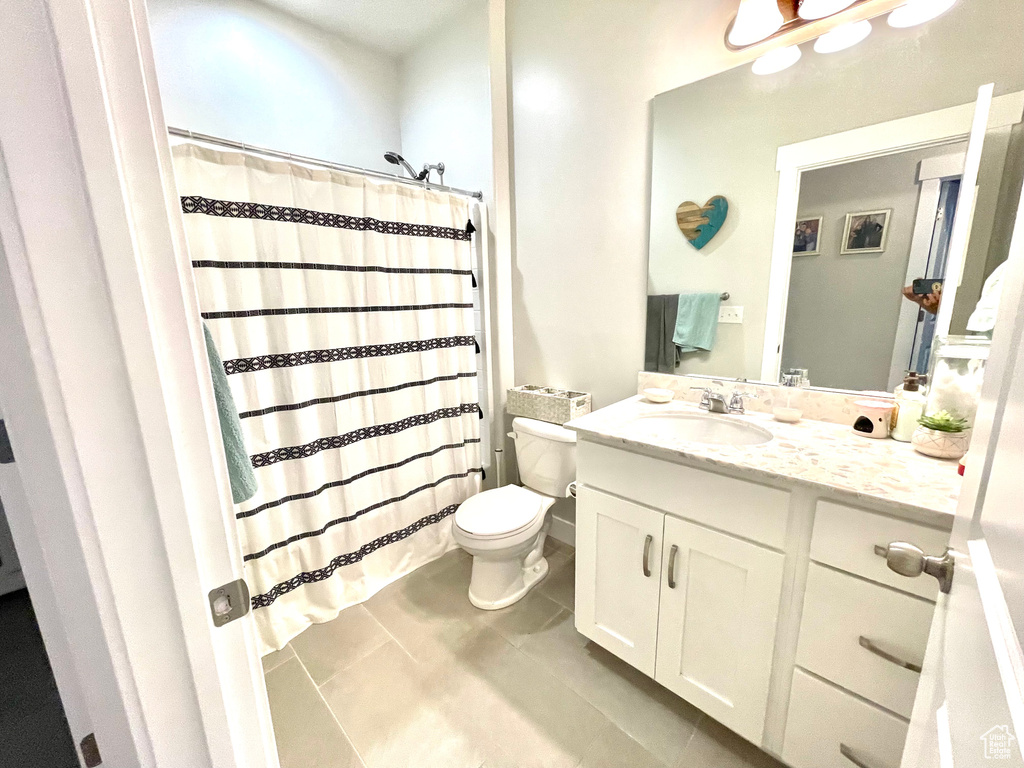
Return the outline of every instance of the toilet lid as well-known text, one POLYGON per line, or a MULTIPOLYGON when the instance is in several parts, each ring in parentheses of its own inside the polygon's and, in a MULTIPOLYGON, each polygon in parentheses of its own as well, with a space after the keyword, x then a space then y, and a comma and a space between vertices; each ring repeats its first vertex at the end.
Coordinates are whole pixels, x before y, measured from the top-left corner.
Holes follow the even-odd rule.
POLYGON ((485 491, 472 497, 461 504, 455 513, 455 524, 466 533, 482 537, 490 537, 511 534, 531 524, 545 508, 543 496, 520 486, 508 485, 499 488, 485 491))

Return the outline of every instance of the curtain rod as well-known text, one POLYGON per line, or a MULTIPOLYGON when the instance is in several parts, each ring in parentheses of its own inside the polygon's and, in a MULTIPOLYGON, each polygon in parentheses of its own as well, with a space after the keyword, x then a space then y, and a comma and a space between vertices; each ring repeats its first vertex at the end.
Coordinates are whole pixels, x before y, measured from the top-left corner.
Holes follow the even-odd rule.
POLYGON ((256 146, 184 129, 168 126, 167 131, 171 135, 279 159, 294 161, 340 171, 357 173, 394 182, 460 195, 482 200, 482 192, 466 190, 412 179, 388 173, 304 156, 256 146))

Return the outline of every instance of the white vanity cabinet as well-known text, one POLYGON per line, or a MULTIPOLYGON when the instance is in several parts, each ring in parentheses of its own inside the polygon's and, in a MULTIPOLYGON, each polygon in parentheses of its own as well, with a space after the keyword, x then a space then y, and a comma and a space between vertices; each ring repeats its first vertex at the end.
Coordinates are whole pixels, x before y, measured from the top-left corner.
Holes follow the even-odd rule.
POLYGON ((814 490, 780 482, 768 485, 585 440, 578 444, 576 539, 576 628, 732 730, 797 768, 899 767, 937 592, 934 579, 906 579, 891 572, 874 548, 895 541, 910 541, 927 551, 942 552, 950 529, 839 503, 814 490))
MULTIPOLYGON (((580 446, 576 531, 576 626, 579 631, 750 740, 760 745, 768 697, 785 557, 781 552, 680 517, 679 510, 700 519, 724 508, 737 518, 763 511, 770 519, 774 502, 786 499, 771 496, 775 489, 763 488, 770 500, 761 511, 751 505, 752 484, 584 442, 580 446), (613 493, 625 491, 624 485, 633 485, 629 500, 613 493), (669 487, 681 478, 686 490, 669 487), (661 502, 662 509, 653 508, 650 502, 661 502)), ((769 532, 773 526, 760 519, 755 527, 769 532)))

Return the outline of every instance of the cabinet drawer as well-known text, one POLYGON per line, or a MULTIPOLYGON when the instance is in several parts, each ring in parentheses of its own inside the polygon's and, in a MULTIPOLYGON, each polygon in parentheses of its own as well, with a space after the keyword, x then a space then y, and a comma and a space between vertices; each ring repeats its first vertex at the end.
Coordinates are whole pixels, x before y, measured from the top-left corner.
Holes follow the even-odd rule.
POLYGON ((812 563, 809 568, 796 664, 909 719, 921 674, 898 663, 903 660, 921 668, 935 604, 926 600, 890 589, 812 563), (888 659, 879 654, 888 654, 896 659, 888 659))
POLYGON ((874 768, 899 768, 908 726, 905 721, 801 670, 795 669, 782 754, 784 762, 793 768, 852 768, 856 764, 842 753, 845 749, 864 765, 874 768))
POLYGON ((891 542, 902 541, 916 545, 928 554, 941 555, 948 544, 949 532, 827 501, 819 501, 817 505, 811 547, 811 559, 866 578, 935 601, 938 591, 937 581, 931 577, 906 578, 889 570, 884 559, 873 552, 876 545, 885 546, 891 542))
POLYGON ((619 495, 693 521, 780 549, 784 548, 789 506, 789 492, 589 442, 584 440, 577 446, 577 478, 583 484, 619 495))

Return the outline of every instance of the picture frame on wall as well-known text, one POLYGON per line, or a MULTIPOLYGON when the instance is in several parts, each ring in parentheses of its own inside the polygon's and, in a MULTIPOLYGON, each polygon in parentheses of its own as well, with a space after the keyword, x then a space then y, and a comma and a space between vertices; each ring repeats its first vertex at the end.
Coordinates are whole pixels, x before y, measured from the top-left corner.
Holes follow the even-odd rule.
POLYGON ((820 248, 821 232, 823 217, 800 218, 796 220, 795 226, 793 252, 793 256, 811 256, 820 254, 820 248))
POLYGON ((870 253, 881 253, 885 251, 888 233, 888 227, 892 209, 847 213, 840 253, 844 255, 870 253))

